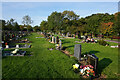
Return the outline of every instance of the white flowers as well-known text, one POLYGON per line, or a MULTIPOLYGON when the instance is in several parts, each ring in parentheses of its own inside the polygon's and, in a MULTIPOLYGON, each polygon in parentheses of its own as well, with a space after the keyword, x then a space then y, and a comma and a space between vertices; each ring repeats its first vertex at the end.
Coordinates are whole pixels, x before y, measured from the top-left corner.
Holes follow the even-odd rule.
POLYGON ((16 52, 20 50, 19 49, 16 49, 10 53, 14 53, 13 54, 18 53, 16 52))

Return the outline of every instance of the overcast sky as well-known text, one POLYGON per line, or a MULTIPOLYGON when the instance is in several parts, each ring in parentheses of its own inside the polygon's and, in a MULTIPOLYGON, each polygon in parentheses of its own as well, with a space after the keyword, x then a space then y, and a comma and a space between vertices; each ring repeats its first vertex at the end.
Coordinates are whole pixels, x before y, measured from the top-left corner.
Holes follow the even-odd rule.
POLYGON ((55 11, 59 12, 63 12, 64 10, 68 10, 73 11, 78 15, 80 15, 80 17, 84 17, 88 16, 92 14, 99 13, 106 13, 113 14, 117 12, 118 10, 118 2, 2 2, 2 19, 7 20, 9 20, 11 18, 15 19, 15 21, 16 21, 20 24, 22 24, 22 17, 26 15, 29 15, 34 22, 32 25, 32 26, 39 25, 42 20, 47 20, 47 18, 51 13, 55 11))

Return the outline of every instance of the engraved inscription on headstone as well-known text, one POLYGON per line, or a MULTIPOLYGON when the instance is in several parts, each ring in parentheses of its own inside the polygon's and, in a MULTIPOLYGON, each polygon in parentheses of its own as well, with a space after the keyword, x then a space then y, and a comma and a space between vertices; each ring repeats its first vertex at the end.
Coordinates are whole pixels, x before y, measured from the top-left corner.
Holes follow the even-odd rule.
POLYGON ((87 54, 87 63, 88 65, 92 65, 94 67, 95 71, 96 75, 97 73, 98 61, 98 57, 97 57, 93 54, 91 55, 87 54))
POLYGON ((76 44, 74 48, 74 56, 79 60, 81 60, 81 45, 80 44, 76 44))

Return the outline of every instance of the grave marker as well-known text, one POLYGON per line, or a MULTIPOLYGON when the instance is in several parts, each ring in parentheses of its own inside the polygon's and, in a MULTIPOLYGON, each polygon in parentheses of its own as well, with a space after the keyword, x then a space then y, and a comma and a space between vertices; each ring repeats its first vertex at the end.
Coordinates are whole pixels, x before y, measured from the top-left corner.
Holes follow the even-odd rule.
POLYGON ((19 45, 16 45, 16 48, 19 48, 19 45))
POLYGON ((76 44, 74 48, 74 56, 79 60, 81 60, 81 45, 80 44, 76 44))
POLYGON ((59 40, 59 45, 60 51, 62 48, 62 42, 63 41, 59 40))
POLYGON ((6 48, 9 48, 9 45, 6 45, 6 48))
POLYGON ((57 38, 55 36, 55 43, 57 43, 57 38))
POLYGON ((54 36, 52 36, 52 43, 54 43, 54 36))
POLYGON ((97 73, 98 68, 97 70, 98 67, 98 57, 94 55, 96 54, 89 55, 88 53, 87 55, 87 63, 88 65, 92 65, 94 67, 95 71, 96 75, 97 73))

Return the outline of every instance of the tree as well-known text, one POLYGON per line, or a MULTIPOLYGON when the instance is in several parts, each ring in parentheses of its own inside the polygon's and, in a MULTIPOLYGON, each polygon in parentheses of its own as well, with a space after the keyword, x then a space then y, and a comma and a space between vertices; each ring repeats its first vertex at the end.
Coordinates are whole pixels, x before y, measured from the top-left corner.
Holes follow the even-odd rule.
POLYGON ((40 25, 40 29, 44 32, 47 32, 48 30, 48 22, 46 21, 42 21, 40 25))
POLYGON ((6 23, 5 20, 0 20, 0 25, 1 25, 0 29, 5 30, 7 30, 6 25, 5 27, 6 23))
POLYGON ((34 31, 38 32, 36 31, 40 31, 40 27, 39 26, 35 26, 33 27, 34 31))
POLYGON ((28 29, 29 25, 33 23, 33 20, 30 19, 32 18, 28 15, 27 15, 23 17, 23 19, 22 23, 27 27, 27 31, 30 30, 28 29))
POLYGON ((48 30, 56 32, 56 31, 60 31, 62 28, 62 24, 63 22, 61 13, 59 13, 55 11, 56 12, 54 12, 49 16, 48 17, 48 30))
POLYGON ((79 15, 77 15, 72 11, 68 11, 66 10, 62 12, 62 14, 63 20, 62 18, 63 22, 62 29, 64 29, 64 33, 66 34, 67 32, 74 33, 76 29, 76 26, 78 25, 75 25, 77 20, 79 19, 79 15), (71 30, 72 30, 72 31, 71 32, 71 30))
POLYGON ((107 34, 107 36, 113 32, 113 28, 112 30, 113 26, 113 23, 112 22, 104 23, 102 21, 100 28, 100 32, 104 34, 107 34))
POLYGON ((20 30, 20 26, 19 25, 17 22, 13 23, 15 24, 14 27, 15 27, 15 31, 19 31, 20 30))
POLYGON ((68 18, 70 20, 78 20, 79 19, 79 15, 77 15, 72 11, 68 11, 66 10, 62 12, 62 16, 63 14, 64 18, 68 18))
POLYGON ((120 34, 120 12, 118 12, 114 14, 115 21, 114 24, 115 22, 114 28, 114 32, 116 32, 119 36, 120 34))

